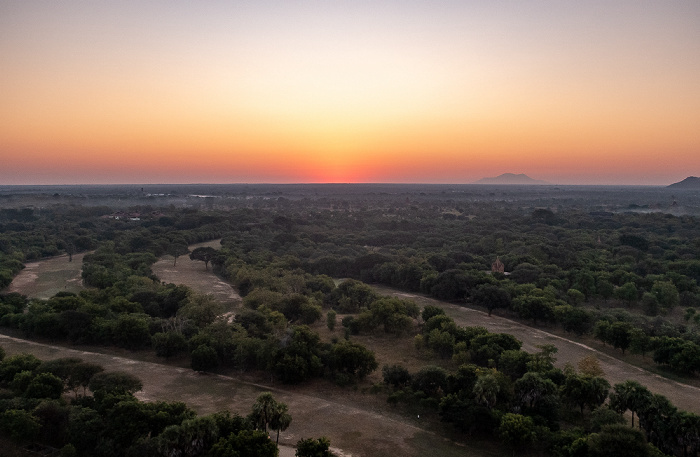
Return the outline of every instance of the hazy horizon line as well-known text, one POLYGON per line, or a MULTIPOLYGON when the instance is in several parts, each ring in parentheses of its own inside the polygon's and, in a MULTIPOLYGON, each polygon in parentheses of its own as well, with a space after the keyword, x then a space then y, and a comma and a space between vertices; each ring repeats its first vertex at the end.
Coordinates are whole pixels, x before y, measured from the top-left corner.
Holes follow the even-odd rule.
POLYGON ((418 186, 423 185, 458 185, 522 187, 555 187, 559 186, 578 187, 667 187, 679 181, 668 184, 635 184, 623 183, 619 184, 583 183, 521 183, 488 183, 466 182, 348 182, 337 182, 162 182, 148 183, 144 182, 134 183, 123 182, 119 183, 91 183, 87 182, 77 183, 41 183, 7 184, 0 183, 0 187, 60 187, 83 186, 149 186, 180 185, 184 186, 207 185, 219 186, 224 185, 278 185, 282 186, 289 185, 414 185, 418 186))

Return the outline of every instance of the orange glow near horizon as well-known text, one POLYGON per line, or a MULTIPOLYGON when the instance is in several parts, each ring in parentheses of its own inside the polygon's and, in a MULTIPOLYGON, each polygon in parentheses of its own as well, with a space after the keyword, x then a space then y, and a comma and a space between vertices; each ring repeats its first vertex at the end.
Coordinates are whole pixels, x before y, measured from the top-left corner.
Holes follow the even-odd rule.
POLYGON ((11 0, 0 12, 0 60, 9 63, 0 75, 0 184, 64 183, 219 182, 468 182, 509 171, 556 183, 665 184, 700 172, 700 32, 691 19, 700 9, 695 3, 670 6, 623 0, 604 17, 584 6, 500 12, 484 3, 480 8, 443 3, 444 11, 417 0, 406 5, 390 2, 374 10, 363 4, 350 8, 311 2, 307 9, 276 3, 242 9, 216 4, 197 10, 186 7, 85 5, 73 2, 44 9, 11 0), (640 34, 626 18, 659 32, 640 34))

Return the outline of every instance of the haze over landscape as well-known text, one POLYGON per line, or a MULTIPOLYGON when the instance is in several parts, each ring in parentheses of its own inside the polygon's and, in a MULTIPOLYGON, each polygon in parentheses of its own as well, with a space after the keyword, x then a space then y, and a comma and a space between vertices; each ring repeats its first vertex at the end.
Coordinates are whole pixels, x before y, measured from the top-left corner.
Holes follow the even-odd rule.
POLYGON ((511 171, 554 184, 602 184, 667 185, 700 172, 700 6, 697 0, 662 2, 643 0, 568 2, 539 0, 530 2, 440 1, 332 2, 310 1, 207 2, 159 1, 33 2, 5 0, 0 3, 0 184, 217 183, 325 183, 329 182, 468 183, 511 171))

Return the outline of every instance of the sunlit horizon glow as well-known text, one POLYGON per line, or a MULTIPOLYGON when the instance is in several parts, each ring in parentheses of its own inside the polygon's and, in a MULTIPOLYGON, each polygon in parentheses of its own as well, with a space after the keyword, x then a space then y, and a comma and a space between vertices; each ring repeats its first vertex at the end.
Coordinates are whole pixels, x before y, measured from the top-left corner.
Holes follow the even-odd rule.
POLYGON ((258 2, 108 1, 31 2, 12 0, 0 3, 0 184, 338 182, 466 183, 512 171, 557 184, 670 184, 700 171, 700 2, 635 0, 568 2, 537 0, 530 2, 387 1, 383 2, 262 1, 258 2))

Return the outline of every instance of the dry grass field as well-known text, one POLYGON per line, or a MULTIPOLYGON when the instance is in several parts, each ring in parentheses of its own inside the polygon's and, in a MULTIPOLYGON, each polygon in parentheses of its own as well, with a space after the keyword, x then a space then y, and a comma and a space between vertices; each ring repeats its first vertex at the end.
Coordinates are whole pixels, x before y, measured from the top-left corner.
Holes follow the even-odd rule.
MULTIPOLYGON (((166 255, 159 259, 152 267, 153 273, 165 283, 184 284, 197 292, 204 294, 211 294, 231 311, 240 303, 241 298, 231 285, 213 274, 210 265, 208 271, 202 261, 191 260, 188 255, 179 256, 176 263, 171 255, 166 255)), ((190 251, 200 247, 212 247, 216 249, 221 248, 220 240, 189 245, 190 251)))
POLYGON ((85 253, 73 255, 71 263, 68 256, 64 255, 40 261, 27 263, 24 268, 13 280, 6 292, 17 292, 32 298, 47 299, 59 292, 66 291, 76 293, 83 288, 81 275, 83 258, 85 253))

